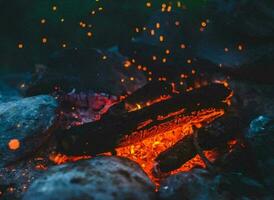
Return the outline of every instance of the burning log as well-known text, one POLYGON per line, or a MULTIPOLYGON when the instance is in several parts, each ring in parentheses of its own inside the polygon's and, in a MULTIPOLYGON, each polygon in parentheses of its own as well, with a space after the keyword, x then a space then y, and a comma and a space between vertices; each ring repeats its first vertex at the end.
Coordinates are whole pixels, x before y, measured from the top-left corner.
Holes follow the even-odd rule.
MULTIPOLYGON (((202 150, 211 150, 218 147, 226 145, 228 141, 233 139, 239 131, 242 131, 245 126, 241 122, 240 117, 236 114, 232 113, 228 113, 222 117, 217 119, 213 122, 202 128, 197 131, 197 136, 196 141, 201 149, 202 150)), ((197 145, 195 145, 195 139, 192 135, 188 135, 172 147, 163 152, 156 158, 157 163, 157 169, 161 172, 169 172, 178 168, 188 161, 196 156, 198 152, 197 145)))
POLYGON ((119 115, 123 113, 135 111, 140 109, 151 105, 168 99, 172 97, 173 95, 173 90, 172 85, 166 82, 152 81, 147 84, 143 87, 132 94, 126 98, 120 103, 115 105, 110 108, 110 112, 114 115, 119 115))
MULTIPOLYGON (((188 92, 175 95, 170 99, 163 101, 133 112, 127 112, 120 115, 113 115, 113 113, 108 113, 102 116, 101 120, 86 124, 66 130, 59 136, 59 151, 67 155, 71 155, 75 156, 80 155, 95 155, 99 153, 112 151, 116 147, 126 146, 142 140, 153 135, 158 134, 157 129, 160 125, 164 126, 168 124, 168 122, 174 121, 178 123, 180 122, 175 120, 183 116, 187 116, 194 112, 209 108, 226 108, 225 99, 230 96, 231 91, 221 84, 214 84, 188 92)), ((167 126, 166 131, 169 131, 169 126, 167 126)))

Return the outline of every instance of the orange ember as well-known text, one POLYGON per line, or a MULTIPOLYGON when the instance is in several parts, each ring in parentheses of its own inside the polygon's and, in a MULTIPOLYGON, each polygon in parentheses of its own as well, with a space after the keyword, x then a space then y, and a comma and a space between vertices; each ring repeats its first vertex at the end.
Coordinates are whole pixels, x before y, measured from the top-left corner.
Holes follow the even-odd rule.
POLYGON ((152 100, 150 100, 146 102, 141 102, 135 105, 127 104, 127 102, 125 106, 127 111, 130 112, 131 112, 142 109, 142 108, 147 107, 160 102, 170 99, 172 97, 169 95, 161 95, 160 97, 152 100))
MULTIPOLYGON (((194 112, 189 116, 179 117, 170 122, 163 123, 156 127, 152 127, 147 133, 143 133, 143 135, 151 135, 151 137, 148 137, 143 140, 130 145, 125 145, 130 143, 131 137, 129 136, 125 138, 121 142, 121 147, 116 148, 117 156, 125 157, 130 159, 138 163, 153 181, 158 185, 159 178, 153 176, 153 169, 155 165, 155 160, 160 153, 166 150, 185 137, 193 132, 193 126, 201 127, 201 124, 209 123, 216 119, 224 114, 224 110, 210 109, 206 109, 198 112, 194 112)), ((69 156, 58 154, 52 154, 49 159, 57 164, 61 164, 69 162, 75 162, 79 160, 86 159, 90 159, 92 156, 69 156)), ((184 171, 188 171, 196 166, 204 167, 206 166, 198 154, 195 157, 183 165, 178 169, 171 172, 170 174, 173 174, 184 171)), ((214 151, 205 151, 204 153, 209 160, 213 160, 215 157, 214 151)), ((111 156, 111 153, 104 153, 99 155, 111 156)), ((166 117, 160 116, 157 118, 160 120, 166 117)), ((149 123, 149 122, 144 122, 144 124, 149 123)))
MULTIPOLYGON (((147 119, 140 123, 135 131, 121 139, 118 146, 116 148, 117 156, 128 158, 139 164, 157 186, 160 177, 156 177, 155 174, 156 158, 163 152, 170 148, 186 136, 193 133, 193 127, 200 128, 205 125, 222 116, 225 112, 223 109, 209 108, 193 112, 187 116, 185 113, 185 109, 182 109, 167 115, 160 115, 155 119, 147 119)), ((196 166, 205 167, 205 164, 198 154, 195 157, 187 162, 179 168, 167 174, 157 174, 157 176, 163 176, 189 170, 196 166)), ((153 100, 135 105, 126 105, 127 111, 131 112, 171 98, 172 97, 167 95, 153 100)), ((83 159, 90 159, 90 156, 68 157, 64 155, 57 154, 50 157, 50 159, 56 163, 61 164, 67 162, 72 162, 83 159)), ((216 157, 216 153, 213 151, 205 151, 204 153, 207 158, 212 161, 216 157)), ((233 92, 231 94, 224 102, 230 105, 230 102, 233 92)), ((217 81, 220 83, 224 84, 225 87, 229 87, 226 81, 217 81)), ((112 153, 99 154, 110 156, 112 153)))
POLYGON ((57 164, 63 164, 69 162, 75 162, 79 160, 88 159, 92 158, 90 157, 92 156, 67 156, 65 155, 52 153, 49 158, 52 161, 57 164))
POLYGON ((9 141, 8 146, 10 150, 16 150, 20 148, 20 141, 17 139, 13 139, 9 141))
MULTIPOLYGON (((234 94, 233 90, 230 95, 222 102, 226 103, 229 107, 231 104, 231 100, 234 94)), ((222 84, 226 87, 229 88, 229 84, 227 80, 216 80, 213 82, 217 83, 222 84)))
MULTIPOLYGON (((204 168, 207 166, 205 164, 201 157, 197 154, 196 156, 184 164, 178 169, 175 170, 171 172, 171 174, 175 174, 181 172, 185 172, 190 170, 197 166, 204 168)), ((207 159, 213 162, 217 156, 217 152, 213 151, 205 151, 203 152, 207 159)))
MULTIPOLYGON (((116 149, 117 155, 122 157, 126 157, 138 163, 155 183, 158 179, 154 177, 152 173, 153 168, 155 165, 155 160, 158 155, 172 146, 180 140, 187 135, 192 134, 193 129, 191 128, 194 126, 199 126, 204 123, 209 123, 218 117, 222 116, 224 114, 224 110, 208 109, 202 111, 196 112, 189 116, 178 118, 171 122, 161 124, 161 125, 156 128, 152 128, 151 132, 157 132, 157 134, 152 133, 148 134, 153 136, 149 137, 139 142, 137 142, 131 145, 120 147, 116 149)), ((186 171, 190 169, 194 166, 204 164, 198 156, 197 156, 184 165, 179 169, 175 172, 186 171)), ((129 136, 126 140, 130 140, 129 136)), ((128 143, 125 140, 124 143, 128 143)))

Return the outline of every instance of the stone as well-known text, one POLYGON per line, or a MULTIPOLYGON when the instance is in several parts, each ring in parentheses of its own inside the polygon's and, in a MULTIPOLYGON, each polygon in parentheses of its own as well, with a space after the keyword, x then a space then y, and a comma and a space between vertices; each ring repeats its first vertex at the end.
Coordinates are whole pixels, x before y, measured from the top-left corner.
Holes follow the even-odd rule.
POLYGON ((47 169, 47 165, 49 162, 48 163, 44 160, 36 158, 31 158, 33 159, 28 159, 17 162, 13 165, 6 167, 0 168, 0 199, 6 199, 21 200, 23 195, 26 191, 29 185, 43 173, 43 171, 47 169))
POLYGON ((69 93, 73 91, 80 92, 106 93, 110 95, 120 96, 136 90, 141 87, 147 82, 143 73, 132 67, 125 68, 124 64, 127 58, 118 53, 116 48, 115 48, 103 51, 99 49, 69 49, 55 52, 49 57, 44 65, 37 65, 36 70, 31 81, 27 84, 26 96, 32 96, 42 94, 50 94, 57 92, 69 93), (134 81, 129 79, 134 76, 134 81))
POLYGON ((12 88, 8 86, 0 80, 0 103, 16 100, 20 99, 20 95, 18 91, 13 88, 12 88))
POLYGON ((240 110, 241 114, 244 118, 244 122, 245 120, 247 122, 246 127, 248 127, 249 123, 254 119, 260 115, 262 115, 271 116, 274 112, 274 107, 273 103, 274 99, 274 95, 273 86, 269 84, 263 84, 253 83, 249 81, 230 80, 229 83, 230 88, 234 91, 233 101, 232 103, 237 110, 240 110))
POLYGON ((125 199, 138 200, 144 200, 155 199, 154 185, 141 168, 136 164, 128 159, 116 157, 110 157, 98 157, 88 160, 80 161, 76 163, 57 166, 49 169, 43 176, 39 178, 32 184, 23 198, 25 200, 37 200, 35 199, 46 200, 50 199, 53 200, 115 200, 125 199))
POLYGON ((265 199, 270 196, 266 191, 263 185, 252 179, 236 173, 218 174, 210 174, 207 170, 201 169, 193 169, 192 171, 181 173, 176 174, 169 177, 161 183, 161 186, 159 190, 159 196, 161 200, 191 199, 192 200, 205 200, 209 199, 214 200, 245 199, 265 199))
POLYGON ((5 166, 9 164, 25 157, 34 152, 43 144, 50 134, 50 130, 54 127, 54 123, 56 119, 56 110, 58 106, 57 102, 54 97, 48 96, 36 96, 34 97, 26 98, 19 100, 0 104, 0 158, 1 156, 0 167, 5 166))
POLYGON ((259 116, 251 122, 248 130, 245 135, 245 139, 247 144, 247 148, 250 150, 251 154, 257 162, 257 166, 259 170, 258 174, 260 174, 263 182, 274 192, 273 187, 274 189, 274 161, 273 157, 274 153, 274 121, 273 117, 269 116, 259 116))
POLYGON ((222 199, 215 189, 216 184, 212 179, 210 174, 206 170, 200 169, 195 169, 189 172, 175 174, 169 177, 161 183, 161 186, 159 190, 159 196, 161 200, 166 200, 187 199, 195 200, 216 199, 222 199))
POLYGON ((229 29, 234 28, 234 31, 238 34, 243 34, 246 36, 265 38, 273 38, 274 26, 272 22, 274 18, 274 5, 273 1, 269 0, 264 1, 248 0, 240 0, 242 1, 234 0, 209 0, 208 3, 208 11, 212 11, 215 15, 217 20, 225 27, 229 29))
POLYGON ((2 72, 0 69, 0 103, 1 103, 18 100, 22 98, 23 98, 21 93, 24 89, 25 85, 24 83, 29 80, 29 74, 27 73, 8 73, 2 72))

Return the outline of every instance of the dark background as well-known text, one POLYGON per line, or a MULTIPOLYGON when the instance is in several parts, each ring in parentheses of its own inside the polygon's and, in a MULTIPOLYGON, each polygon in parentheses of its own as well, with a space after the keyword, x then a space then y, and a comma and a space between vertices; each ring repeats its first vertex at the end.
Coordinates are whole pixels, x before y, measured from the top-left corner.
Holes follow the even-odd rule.
MULTIPOLYGON (((167 1, 152 1, 152 8, 146 8, 146 0, 140 0, 136 1, 128 0, 99 0, 98 2, 89 0, 22 0, 8 1, 0 0, 0 11, 1 15, 0 20, 1 27, 0 36, 0 66, 1 72, 14 70, 19 71, 29 70, 33 68, 35 64, 44 62, 52 52, 63 48, 61 44, 65 43, 67 48, 91 48, 95 47, 100 48, 105 48, 116 44, 133 34, 136 26, 143 26, 146 22, 150 15, 160 8, 162 3, 167 1), (43 36, 47 38, 47 43, 43 45, 42 40, 43 36), (90 38, 86 35, 90 30, 94 35, 90 38), (82 20, 87 26, 84 28, 79 25, 82 20), (17 48, 20 42, 25 46, 21 49, 17 48), (53 12, 53 6, 57 6, 57 10, 53 12), (42 19, 46 19, 46 23, 41 24, 42 19), (97 11, 95 15, 91 14, 93 10, 97 11), (92 24, 91 29, 87 25, 92 24), (102 11, 97 10, 102 7, 102 11), (64 22, 60 22, 63 17, 64 22)), ((206 1, 199 0, 193 1, 188 0, 183 3, 193 10, 193 15, 199 13, 199 10, 206 1)), ((168 1, 175 4, 178 1, 168 1)))

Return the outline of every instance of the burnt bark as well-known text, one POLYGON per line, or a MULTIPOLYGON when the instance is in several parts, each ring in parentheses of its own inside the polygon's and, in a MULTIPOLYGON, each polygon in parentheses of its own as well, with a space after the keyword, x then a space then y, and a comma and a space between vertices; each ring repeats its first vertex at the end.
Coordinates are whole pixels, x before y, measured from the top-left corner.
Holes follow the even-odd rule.
POLYGON ((147 84, 143 87, 139 89, 122 101, 122 102, 111 107, 109 111, 109 114, 118 115, 128 112, 128 110, 133 109, 138 105, 144 107, 147 102, 169 96, 173 96, 174 94, 172 89, 172 85, 166 82, 154 81, 153 81, 147 84))
MULTIPOLYGON (((197 135, 197 140, 199 147, 203 150, 211 150, 215 148, 221 147, 222 148, 226 145, 228 141, 235 138, 239 132, 242 132, 245 126, 241 121, 240 116, 234 113, 227 113, 222 117, 217 119, 213 122, 202 128, 198 130, 197 135)), ((198 152, 195 146, 193 135, 188 135, 169 149, 161 153, 156 159, 157 163, 157 167, 160 172, 164 172, 166 173, 176 169, 180 167, 185 163, 196 156, 198 152)))
MULTIPOLYGON (((69 155, 95 155, 104 152, 111 151, 121 143, 121 139, 126 136, 130 136, 131 138, 130 142, 133 143, 142 140, 146 137, 152 136, 143 134, 142 132, 163 123, 174 120, 179 117, 189 115, 193 112, 208 108, 224 108, 227 106, 223 101, 230 95, 231 91, 227 88, 220 84, 213 84, 189 92, 178 94, 167 100, 163 101, 133 112, 127 112, 116 115, 111 112, 102 116, 101 120, 90 123, 88 123, 78 127, 73 127, 60 134, 58 147, 60 152, 69 155), (136 134, 136 137, 131 137, 130 134, 136 131, 141 135, 136 134), (158 116, 168 116, 163 119, 159 120, 158 116), (185 112, 177 112, 182 110, 185 112), (139 124, 143 124, 141 128, 139 124), (146 124, 147 121, 151 121, 146 124)), ((119 103, 124 105, 124 102, 119 103)))

